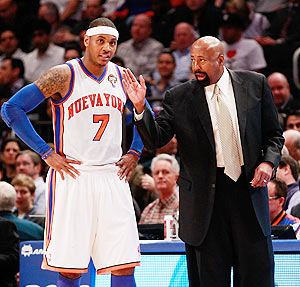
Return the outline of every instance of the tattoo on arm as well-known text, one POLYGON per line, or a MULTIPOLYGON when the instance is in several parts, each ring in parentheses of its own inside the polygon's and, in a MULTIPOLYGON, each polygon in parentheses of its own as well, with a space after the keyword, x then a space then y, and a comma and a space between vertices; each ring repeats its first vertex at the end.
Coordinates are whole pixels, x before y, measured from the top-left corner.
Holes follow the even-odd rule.
POLYGON ((35 83, 44 95, 47 98, 54 95, 59 94, 63 97, 64 96, 64 92, 69 89, 68 88, 70 83, 70 77, 71 73, 69 67, 66 65, 61 65, 52 68, 39 78, 35 83))

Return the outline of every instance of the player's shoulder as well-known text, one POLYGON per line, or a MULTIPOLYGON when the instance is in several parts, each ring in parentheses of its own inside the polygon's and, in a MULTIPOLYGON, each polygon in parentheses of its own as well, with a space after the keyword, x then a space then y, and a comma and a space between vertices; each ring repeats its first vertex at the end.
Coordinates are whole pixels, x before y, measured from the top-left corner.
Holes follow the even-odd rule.
POLYGON ((71 76, 71 71, 70 67, 66 64, 61 64, 56 66, 55 66, 50 69, 42 75, 39 79, 35 81, 35 83, 44 95, 47 97, 51 96, 57 93, 62 94, 66 93, 65 92, 69 87, 71 76))

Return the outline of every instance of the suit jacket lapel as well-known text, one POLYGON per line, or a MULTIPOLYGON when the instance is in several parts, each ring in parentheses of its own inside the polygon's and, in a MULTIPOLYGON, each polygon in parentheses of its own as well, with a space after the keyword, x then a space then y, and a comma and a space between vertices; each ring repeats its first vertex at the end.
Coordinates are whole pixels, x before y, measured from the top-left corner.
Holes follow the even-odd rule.
POLYGON ((242 79, 233 71, 228 70, 231 77, 233 88, 236 104, 238 118, 240 133, 242 143, 243 139, 245 134, 247 115, 247 89, 244 85, 243 87, 243 82, 244 80, 242 79))
MULTIPOLYGON (((196 119, 200 120, 200 122, 203 128, 204 129, 212 147, 215 149, 215 145, 214 140, 212 125, 205 93, 203 88, 195 81, 194 82, 194 87, 191 99, 191 105, 194 115, 196 115, 196 119)), ((198 124, 199 123, 195 122, 196 128, 197 129, 198 124)))

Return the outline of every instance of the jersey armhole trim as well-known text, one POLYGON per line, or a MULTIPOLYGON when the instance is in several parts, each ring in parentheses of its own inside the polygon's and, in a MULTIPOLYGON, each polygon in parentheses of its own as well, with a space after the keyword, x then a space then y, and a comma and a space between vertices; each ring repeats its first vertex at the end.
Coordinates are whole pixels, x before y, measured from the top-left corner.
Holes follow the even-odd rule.
POLYGON ((61 100, 57 101, 54 100, 50 97, 51 100, 54 105, 58 105, 63 103, 70 97, 72 93, 74 88, 75 76, 74 69, 73 65, 69 63, 64 63, 70 68, 71 72, 71 80, 69 89, 66 95, 67 96, 64 96, 61 100))
POLYGON ((122 80, 122 75, 120 70, 118 66, 115 64, 116 69, 118 73, 119 79, 124 93, 126 97, 126 100, 128 98, 127 93, 125 91, 124 86, 122 80))

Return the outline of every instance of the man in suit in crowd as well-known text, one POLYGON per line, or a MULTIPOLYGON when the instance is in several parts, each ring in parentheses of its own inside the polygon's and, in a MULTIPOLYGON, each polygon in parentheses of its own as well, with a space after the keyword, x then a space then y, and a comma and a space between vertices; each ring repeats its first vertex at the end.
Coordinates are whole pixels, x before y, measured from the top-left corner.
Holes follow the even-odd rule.
POLYGON ((0 217, 0 266, 0 287, 17 287, 17 284, 15 276, 19 270, 19 237, 16 226, 13 222, 7 219, 0 217))
POLYGON ((269 287, 274 286, 274 264, 268 204, 267 184, 278 165, 284 140, 282 134, 271 92, 266 79, 263 75, 247 71, 232 71, 224 68, 224 49, 222 44, 217 38, 206 36, 195 41, 191 50, 192 68, 196 78, 170 90, 166 94, 163 109, 155 120, 145 106, 144 99, 146 87, 142 75, 139 83, 128 69, 124 71, 124 85, 129 97, 135 106, 135 122, 146 147, 152 149, 164 145, 176 134, 181 165, 178 182, 180 193, 179 237, 186 243, 186 247, 189 281, 191 287, 200 286, 219 287, 230 286, 231 270, 232 265, 234 270, 234 285, 239 287, 252 286, 269 287))

